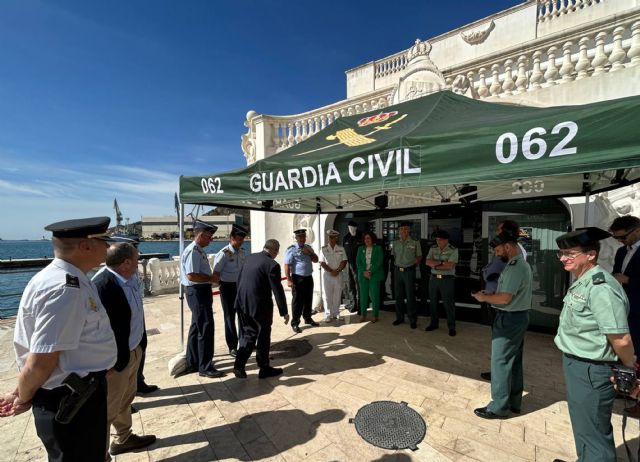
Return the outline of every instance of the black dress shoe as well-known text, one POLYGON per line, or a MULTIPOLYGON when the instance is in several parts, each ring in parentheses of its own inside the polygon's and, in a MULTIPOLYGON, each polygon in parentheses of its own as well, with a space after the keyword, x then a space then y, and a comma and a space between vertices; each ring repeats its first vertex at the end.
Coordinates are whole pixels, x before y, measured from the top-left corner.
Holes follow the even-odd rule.
POLYGON ((397 326, 403 323, 403 321, 398 320, 394 320, 396 321, 393 321, 392 325, 395 326, 397 326))
POLYGON ((557 459, 557 458, 552 461, 554 462, 566 462, 565 460, 559 459, 557 459))
POLYGON ((239 369, 235 368, 234 367, 233 372, 236 378, 239 378, 246 379, 247 377, 246 371, 243 369, 239 369))
POLYGON ((272 377, 274 377, 282 374, 284 369, 280 368, 274 368, 269 366, 267 367, 260 368, 258 377, 261 379, 272 377))
POLYGON ((474 414, 479 417, 486 419, 505 419, 508 417, 506 416, 502 416, 494 413, 488 410, 486 406, 482 408, 478 408, 474 410, 474 414))
POLYGON ((491 372, 482 372, 480 375, 481 378, 488 381, 491 381, 491 372))
POLYGON ((212 378, 219 378, 224 376, 225 374, 221 371, 218 370, 214 368, 201 372, 199 372, 199 376, 203 377, 212 378))
POLYGON ((131 415, 132 414, 134 414, 139 412, 139 411, 135 406, 131 405, 130 408, 131 415))
POLYGON ((425 331, 433 331, 439 328, 436 326, 430 325, 425 328, 425 331))
POLYGON ((146 394, 154 392, 158 390, 160 388, 156 385, 149 385, 145 383, 143 383, 137 386, 137 393, 140 394, 146 394))
POLYGON ((233 357, 236 357, 237 355, 237 350, 235 349, 230 349, 229 351, 229 355, 233 357))
POLYGON ((292 325, 292 328, 293 332, 297 333, 301 333, 302 331, 298 325, 292 325))
POLYGON ((410 328, 412 329, 416 329, 417 327, 417 322, 411 322, 410 324, 410 328))
POLYGON ((310 320, 305 320, 305 324, 308 325, 315 327, 319 326, 319 323, 316 322, 312 319, 308 319, 310 320))
POLYGON ((449 336, 453 336, 452 337, 456 336, 456 334, 457 334, 455 329, 449 329, 449 336))
POLYGON ((521 410, 520 409, 512 408, 511 406, 510 410, 512 413, 517 414, 521 414, 521 410))
POLYGON ((351 313, 356 313, 358 312, 358 308, 354 308, 356 307, 352 308, 348 311, 351 313))

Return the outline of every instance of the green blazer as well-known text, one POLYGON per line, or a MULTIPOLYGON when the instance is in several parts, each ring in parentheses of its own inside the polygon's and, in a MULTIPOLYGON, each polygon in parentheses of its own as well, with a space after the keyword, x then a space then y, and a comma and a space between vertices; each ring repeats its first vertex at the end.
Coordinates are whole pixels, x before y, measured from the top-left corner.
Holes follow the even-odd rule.
MULTIPOLYGON (((372 248, 371 261, 371 268, 370 266, 371 276, 370 281, 375 282, 384 280, 384 274, 382 266, 383 262, 383 249, 375 243, 372 248)), ((357 249, 357 254, 358 282, 366 280, 364 276, 364 272, 366 269, 366 246, 362 245, 357 249)))

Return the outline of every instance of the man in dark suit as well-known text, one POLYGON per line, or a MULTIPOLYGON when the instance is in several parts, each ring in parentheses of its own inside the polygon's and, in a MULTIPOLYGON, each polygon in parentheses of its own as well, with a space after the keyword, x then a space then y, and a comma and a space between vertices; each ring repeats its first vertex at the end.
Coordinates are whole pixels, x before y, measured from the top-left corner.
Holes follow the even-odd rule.
POLYGON ((272 291, 276 301, 279 312, 284 319, 285 325, 290 321, 283 287, 281 281, 281 272, 280 265, 274 260, 279 252, 280 244, 276 239, 268 239, 262 252, 252 254, 247 257, 238 277, 237 292, 235 306, 240 322, 240 346, 237 352, 233 372, 237 378, 247 378, 245 366, 255 346, 257 348, 256 361, 260 369, 259 378, 273 377, 282 374, 283 370, 279 368, 274 368, 269 365, 269 356, 271 329, 273 318, 273 308, 272 291))
MULTIPOLYGON (((115 455, 146 447, 154 443, 157 438, 153 435, 135 435, 132 430, 131 404, 134 400, 137 389, 137 376, 143 350, 142 345, 144 337, 144 315, 141 296, 137 279, 138 251, 132 244, 120 242, 112 245, 107 251, 106 262, 107 267, 96 274, 93 279, 101 301, 107 312, 111 326, 115 336, 117 348, 117 359, 113 368, 107 372, 107 413, 108 429, 112 424, 116 432, 114 439, 109 448, 110 454, 115 455)), ((108 431, 106 438, 110 436, 108 431)))
MULTIPOLYGON (((638 249, 640 245, 640 218, 629 215, 615 218, 609 229, 613 238, 619 241, 622 245, 616 253, 614 261, 613 275, 623 287, 629 301, 629 307, 628 324, 636 355, 640 353, 640 253, 638 249)), ((636 418, 640 418, 640 404, 624 409, 627 414, 636 418)))

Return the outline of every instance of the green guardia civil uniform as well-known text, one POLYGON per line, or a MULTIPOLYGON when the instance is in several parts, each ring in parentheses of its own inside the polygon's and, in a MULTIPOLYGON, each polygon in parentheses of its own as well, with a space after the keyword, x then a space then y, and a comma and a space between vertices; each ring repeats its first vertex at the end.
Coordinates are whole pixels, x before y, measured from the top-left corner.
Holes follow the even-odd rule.
POLYGON ((392 253, 394 257, 394 287, 396 303, 396 320, 400 322, 404 322, 404 314, 407 313, 411 323, 417 322, 416 298, 415 293, 416 269, 416 257, 422 256, 420 243, 413 239, 409 238, 405 240, 398 239, 393 242, 392 253))
MULTIPOLYGON (((430 310, 431 316, 430 325, 435 328, 439 326, 438 303, 438 296, 442 299, 446 314, 448 327, 450 330, 455 329, 455 302, 454 298, 455 284, 455 268, 448 270, 444 270, 432 268, 429 283, 430 310)), ((426 259, 431 259, 443 262, 451 262, 458 263, 459 258, 458 249, 449 243, 442 249, 437 245, 433 245, 429 250, 426 259)))
POLYGON ((532 294, 532 276, 531 269, 521 253, 509 260, 499 277, 496 293, 508 293, 512 295, 511 301, 507 304, 493 304, 496 314, 492 328, 491 373, 491 403, 487 406, 488 410, 498 415, 506 416, 510 411, 518 413, 521 409, 523 390, 523 354, 524 340, 529 321, 529 312, 531 308, 532 294))
POLYGON ((606 336, 610 334, 629 334, 627 319, 629 308, 628 300, 621 285, 608 273, 597 265, 587 271, 571 285, 564 299, 564 304, 555 343, 563 353, 563 363, 569 411, 579 461, 588 462, 612 462, 616 460, 616 454, 611 417, 615 396, 615 391, 610 381, 612 373, 611 366, 620 361, 606 336))

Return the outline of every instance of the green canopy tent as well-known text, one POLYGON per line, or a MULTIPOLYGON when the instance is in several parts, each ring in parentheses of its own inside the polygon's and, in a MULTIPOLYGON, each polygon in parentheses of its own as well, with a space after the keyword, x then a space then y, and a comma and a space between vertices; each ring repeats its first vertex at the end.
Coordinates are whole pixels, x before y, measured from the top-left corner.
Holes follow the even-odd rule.
POLYGON ((542 108, 483 102, 448 92, 442 92, 363 114, 341 118, 309 138, 288 149, 241 169, 180 179, 180 203, 202 204, 283 212, 312 213, 352 212, 380 208, 396 209, 421 207, 456 201, 523 199, 544 196, 572 196, 601 191, 638 181, 640 177, 640 96, 583 105, 542 108))

